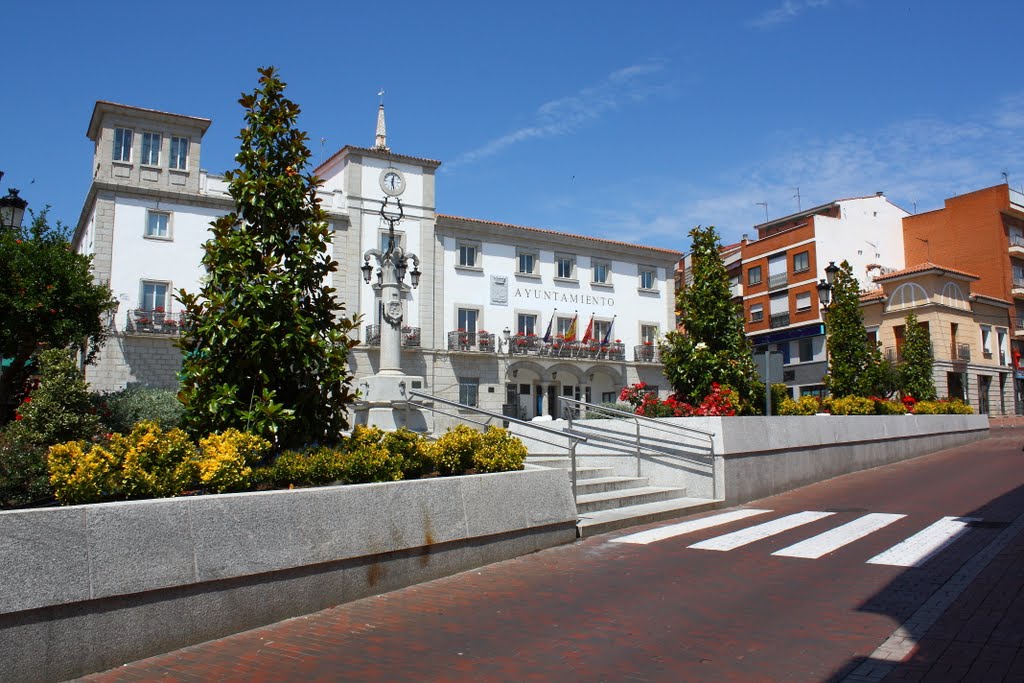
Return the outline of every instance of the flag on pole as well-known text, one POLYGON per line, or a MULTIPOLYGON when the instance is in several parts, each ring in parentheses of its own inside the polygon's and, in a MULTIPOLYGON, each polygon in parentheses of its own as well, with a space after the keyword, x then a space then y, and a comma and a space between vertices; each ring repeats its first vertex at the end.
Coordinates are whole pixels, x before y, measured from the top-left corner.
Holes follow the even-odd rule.
MULTIPOLYGON (((542 339, 544 343, 550 343, 551 341, 552 324, 555 316, 554 311, 549 319, 549 323, 547 327, 546 331, 542 339)), ((557 311, 557 309, 554 310, 557 311)))
POLYGON ((592 314, 591 318, 585 331, 584 335, 582 339, 582 343, 588 343, 594 339, 593 335, 594 315, 592 314))
POLYGON ((609 324, 607 330, 601 343, 603 347, 609 344, 614 323, 617 316, 613 316, 613 320, 609 324))
POLYGON ((571 322, 569 327, 564 336, 564 340, 568 342, 572 342, 576 341, 577 330, 577 326, 578 314, 575 314, 571 322))

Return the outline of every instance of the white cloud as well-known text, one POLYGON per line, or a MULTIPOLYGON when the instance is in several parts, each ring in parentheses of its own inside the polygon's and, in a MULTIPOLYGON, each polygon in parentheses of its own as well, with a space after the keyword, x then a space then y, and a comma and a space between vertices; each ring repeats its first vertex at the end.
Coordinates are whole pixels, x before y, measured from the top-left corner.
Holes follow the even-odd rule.
POLYGON ((554 137, 572 133, 583 125, 624 104, 641 101, 663 90, 666 86, 651 79, 665 70, 663 64, 657 62, 629 66, 612 72, 598 84, 584 88, 573 94, 546 102, 538 108, 530 124, 495 138, 461 155, 446 165, 447 170, 491 156, 513 145, 530 140, 554 137))
POLYGON ((831 0, 783 0, 782 4, 761 14, 750 21, 749 25, 763 29, 771 28, 794 19, 807 10, 827 6, 831 0))

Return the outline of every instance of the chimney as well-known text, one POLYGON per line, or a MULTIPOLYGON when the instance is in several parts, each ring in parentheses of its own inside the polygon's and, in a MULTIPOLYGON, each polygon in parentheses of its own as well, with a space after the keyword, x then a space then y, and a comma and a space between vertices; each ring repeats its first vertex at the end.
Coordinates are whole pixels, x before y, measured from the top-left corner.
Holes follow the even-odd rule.
POLYGON ((884 192, 882 191, 877 191, 876 193, 876 197, 880 197, 884 196, 884 192))

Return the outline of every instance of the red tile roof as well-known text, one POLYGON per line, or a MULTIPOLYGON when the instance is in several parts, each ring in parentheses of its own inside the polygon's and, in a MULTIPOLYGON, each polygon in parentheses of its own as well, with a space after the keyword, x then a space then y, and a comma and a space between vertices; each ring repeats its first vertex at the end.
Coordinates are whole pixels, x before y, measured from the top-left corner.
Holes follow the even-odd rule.
POLYGON ((605 244, 631 247, 663 253, 678 258, 683 254, 678 251, 631 243, 611 240, 583 235, 550 230, 486 220, 442 214, 437 214, 437 220, 443 219, 491 225, 561 237, 566 237, 596 242, 605 244))
POLYGON ((924 262, 898 271, 875 277, 873 281, 878 282, 897 278, 913 274, 922 273, 933 270, 946 273, 977 280, 979 276, 960 270, 943 266, 930 262, 924 262))
POLYGON ((861 303, 884 299, 885 297, 883 290, 880 288, 859 293, 859 299, 861 303))

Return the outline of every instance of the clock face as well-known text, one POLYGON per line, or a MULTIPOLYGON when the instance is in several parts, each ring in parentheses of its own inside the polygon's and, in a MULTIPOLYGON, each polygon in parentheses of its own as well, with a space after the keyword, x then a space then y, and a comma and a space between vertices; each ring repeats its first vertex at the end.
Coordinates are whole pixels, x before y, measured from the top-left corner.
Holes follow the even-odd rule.
POLYGON ((383 191, 390 196, 397 196, 403 193, 405 188, 405 179, 401 172, 395 169, 386 169, 381 175, 380 180, 380 184, 383 191))

